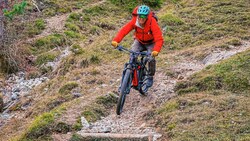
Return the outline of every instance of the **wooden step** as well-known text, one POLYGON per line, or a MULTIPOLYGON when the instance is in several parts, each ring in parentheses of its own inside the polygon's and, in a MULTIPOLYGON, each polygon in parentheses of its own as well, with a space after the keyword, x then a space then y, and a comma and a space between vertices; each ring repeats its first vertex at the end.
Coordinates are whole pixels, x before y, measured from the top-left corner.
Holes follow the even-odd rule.
POLYGON ((109 133, 78 133, 81 137, 80 136, 80 140, 85 141, 90 141, 94 140, 103 141, 153 141, 153 135, 151 134, 125 134, 109 133))

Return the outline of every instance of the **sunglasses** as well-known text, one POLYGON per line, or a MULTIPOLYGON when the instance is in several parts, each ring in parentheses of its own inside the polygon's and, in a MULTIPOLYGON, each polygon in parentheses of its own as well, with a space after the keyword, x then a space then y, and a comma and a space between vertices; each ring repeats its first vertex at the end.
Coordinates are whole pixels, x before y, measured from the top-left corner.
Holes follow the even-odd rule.
POLYGON ((146 19, 147 17, 147 15, 139 15, 139 18, 146 19))

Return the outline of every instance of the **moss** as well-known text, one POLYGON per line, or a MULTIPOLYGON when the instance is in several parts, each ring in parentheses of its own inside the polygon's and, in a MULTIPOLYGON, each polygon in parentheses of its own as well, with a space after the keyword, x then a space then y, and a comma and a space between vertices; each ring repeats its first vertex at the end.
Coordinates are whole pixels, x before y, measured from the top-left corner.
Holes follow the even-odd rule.
POLYGON ((73 89, 79 86, 78 83, 74 82, 69 82, 64 85, 59 89, 59 93, 64 94, 68 93, 73 89))

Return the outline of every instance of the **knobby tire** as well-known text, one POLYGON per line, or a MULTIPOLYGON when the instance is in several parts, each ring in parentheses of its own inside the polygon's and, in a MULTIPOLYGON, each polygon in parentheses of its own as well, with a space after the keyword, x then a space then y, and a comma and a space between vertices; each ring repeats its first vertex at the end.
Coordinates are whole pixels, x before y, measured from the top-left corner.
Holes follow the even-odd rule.
POLYGON ((139 89, 140 94, 145 96, 146 94, 142 89, 144 83, 145 85, 146 71, 146 70, 143 66, 143 70, 142 68, 141 70, 140 74, 141 72, 140 77, 140 81, 144 82, 143 83, 143 85, 142 83, 139 89))
POLYGON ((131 75, 131 70, 129 69, 127 69, 124 76, 121 86, 119 99, 117 104, 117 108, 116 111, 117 115, 120 115, 121 113, 125 102, 127 91, 129 91, 131 84, 131 79, 132 79, 131 77, 132 73, 131 75))

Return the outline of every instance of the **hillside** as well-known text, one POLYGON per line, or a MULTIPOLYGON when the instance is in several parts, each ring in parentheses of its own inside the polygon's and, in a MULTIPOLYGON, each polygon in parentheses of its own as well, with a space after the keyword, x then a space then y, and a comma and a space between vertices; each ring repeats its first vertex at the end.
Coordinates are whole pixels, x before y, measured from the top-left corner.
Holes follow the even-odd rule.
MULTIPOLYGON (((124 64, 129 59, 129 55, 116 50, 110 45, 113 38, 121 27, 131 19, 131 12, 134 6, 139 5, 139 1, 126 0, 122 2, 114 0, 77 0, 72 2, 63 0, 43 0, 33 3, 29 0, 25 13, 16 17, 7 23, 7 28, 14 40, 7 46, 17 50, 14 59, 20 69, 13 69, 4 60, 4 55, 0 57, 1 67, 0 83, 1 93, 0 98, 4 100, 3 109, 0 118, 0 141, 13 140, 56 140, 60 141, 69 140, 73 141, 88 140, 126 140, 236 140, 246 141, 250 139, 250 105, 249 101, 250 79, 249 71, 250 65, 249 57, 250 51, 250 3, 246 0, 224 0, 220 1, 206 0, 173 0, 145 1, 157 15, 163 32, 165 43, 157 59, 157 70, 153 86, 149 91, 149 96, 140 96, 138 92, 133 89, 127 97, 124 111, 120 116, 116 115, 115 111, 118 94, 118 89, 124 64)), ((120 43, 128 49, 133 42, 131 33, 120 43)))

